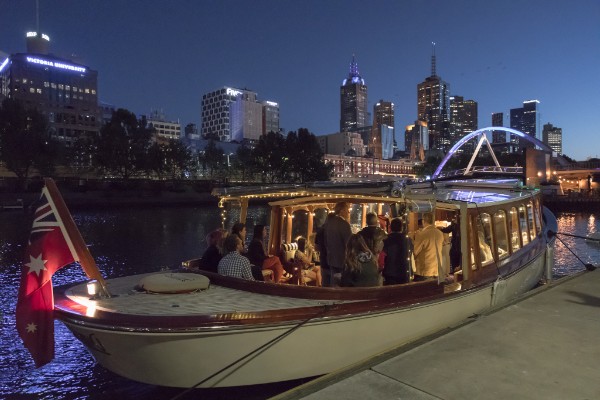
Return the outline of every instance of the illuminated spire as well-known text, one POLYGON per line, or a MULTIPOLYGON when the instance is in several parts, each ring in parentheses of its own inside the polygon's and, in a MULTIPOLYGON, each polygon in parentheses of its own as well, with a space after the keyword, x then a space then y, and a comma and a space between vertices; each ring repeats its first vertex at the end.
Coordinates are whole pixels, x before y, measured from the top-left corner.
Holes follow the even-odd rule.
POLYGON ((434 77, 436 76, 436 63, 435 46, 435 42, 432 42, 432 50, 431 69, 431 76, 434 77))
POLYGON ((352 61, 350 64, 350 69, 349 73, 348 78, 343 80, 343 85, 350 84, 360 84, 364 85, 365 84, 364 79, 361 78, 358 67, 357 63, 355 60, 355 56, 354 53, 352 57, 352 61))

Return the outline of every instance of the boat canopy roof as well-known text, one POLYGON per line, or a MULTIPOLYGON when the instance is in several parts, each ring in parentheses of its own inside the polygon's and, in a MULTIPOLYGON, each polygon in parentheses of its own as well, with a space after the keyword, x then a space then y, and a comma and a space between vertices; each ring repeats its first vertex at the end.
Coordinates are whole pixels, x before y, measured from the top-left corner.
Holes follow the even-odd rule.
POLYGON ((524 188, 519 179, 492 180, 480 179, 470 179, 466 180, 430 181, 416 183, 411 183, 404 181, 372 181, 345 183, 333 182, 319 182, 302 185, 276 185, 262 186, 217 188, 213 190, 213 195, 219 196, 221 204, 231 201, 246 202, 255 199, 271 199, 270 205, 277 205, 281 206, 345 201, 354 202, 380 202, 384 203, 405 202, 413 204, 416 208, 424 210, 430 208, 432 203, 461 203, 466 202, 472 207, 493 203, 499 203, 532 196, 534 189, 524 188))

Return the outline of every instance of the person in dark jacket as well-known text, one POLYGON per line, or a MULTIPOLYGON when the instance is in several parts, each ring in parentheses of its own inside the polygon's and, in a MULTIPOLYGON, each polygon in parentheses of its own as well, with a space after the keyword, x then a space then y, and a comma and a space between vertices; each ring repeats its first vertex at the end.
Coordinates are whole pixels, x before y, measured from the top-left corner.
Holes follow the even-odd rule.
POLYGON ((383 250, 385 254, 384 269, 383 268, 384 285, 390 285, 408 283, 410 280, 410 258, 412 250, 412 242, 403 231, 403 221, 399 218, 394 218, 391 222, 390 226, 391 232, 384 241, 383 250))
POLYGON ((207 244, 208 246, 200 260, 200 267, 204 270, 217 273, 217 267, 220 261, 223 256, 222 247, 222 241, 224 240, 226 232, 221 229, 216 229, 208 234, 206 237, 207 244))
MULTIPOLYGON (((383 240, 387 237, 387 233, 379 226, 379 222, 377 214, 373 212, 369 212, 366 216, 366 226, 358 233, 364 238, 365 242, 371 251, 375 256, 378 260, 383 247, 383 240)), ((383 268, 383 263, 378 267, 383 268)))

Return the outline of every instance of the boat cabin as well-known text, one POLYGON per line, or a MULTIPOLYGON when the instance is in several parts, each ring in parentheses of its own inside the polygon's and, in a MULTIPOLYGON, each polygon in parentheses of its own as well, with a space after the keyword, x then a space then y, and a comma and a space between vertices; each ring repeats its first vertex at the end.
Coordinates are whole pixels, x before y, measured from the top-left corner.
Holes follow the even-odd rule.
POLYGON ((246 222, 249 204, 257 201, 269 204, 270 216, 268 250, 269 254, 279 256, 285 267, 297 248, 296 239, 302 236, 313 242, 316 234, 338 202, 342 201, 351 203, 350 224, 354 234, 366 226, 366 213, 373 212, 378 215, 381 228, 389 232, 389 223, 394 217, 404 220, 405 232, 410 238, 419 228, 419 222, 424 213, 432 212, 435 217, 435 227, 446 228, 454 221, 460 229, 445 234, 441 269, 455 278, 450 280, 469 285, 496 275, 506 259, 516 254, 542 234, 540 191, 523 188, 519 180, 511 179, 502 181, 470 180, 427 183, 404 186, 388 182, 375 182, 346 184, 326 183, 303 186, 272 186, 249 189, 231 188, 216 189, 213 194, 219 196, 223 228, 229 230, 234 222, 246 222), (451 271, 449 254, 452 243, 460 246, 461 261, 458 269, 451 271), (458 233, 463 240, 452 240, 452 235, 458 233))

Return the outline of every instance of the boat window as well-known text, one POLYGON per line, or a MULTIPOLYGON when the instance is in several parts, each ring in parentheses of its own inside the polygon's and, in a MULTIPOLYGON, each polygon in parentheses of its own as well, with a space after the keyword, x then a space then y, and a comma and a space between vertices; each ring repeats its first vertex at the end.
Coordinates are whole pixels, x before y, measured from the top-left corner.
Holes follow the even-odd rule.
POLYGON ((363 208, 361 204, 351 204, 350 211, 350 222, 351 228, 353 233, 356 233, 362 229, 362 222, 363 208))
POLYGON ((292 242, 299 236, 308 237, 308 210, 297 210, 293 212, 292 227, 292 242))
POLYGON ((522 240, 522 245, 524 246, 529 243, 529 233, 527 223, 527 217, 526 213, 525 206, 521 205, 520 207, 519 205, 519 219, 520 229, 522 240))
POLYGON ((329 210, 325 208, 319 208, 314 210, 313 223, 313 232, 314 232, 318 231, 325 222, 329 213, 329 210))
POLYGON ((527 213, 530 236, 531 240, 536 237, 536 225, 534 221, 534 216, 533 205, 532 201, 527 204, 527 213))
POLYGON ((521 242, 519 238, 519 226, 518 213, 516 208, 512 207, 509 213, 509 228, 511 237, 511 241, 512 251, 515 252, 521 248, 521 242))
POLYGON ((493 221, 496 241, 496 247, 498 254, 498 258, 502 259, 508 256, 509 252, 508 239, 506 224, 506 212, 503 210, 498 210, 494 215, 493 221))
POLYGON ((490 263, 493 261, 493 257, 491 247, 492 242, 491 229, 491 220, 490 215, 486 213, 481 213, 477 218, 476 228, 479 251, 482 266, 490 263))
POLYGON ((534 212, 536 231, 537 235, 541 235, 541 219, 540 221, 541 210, 540 206, 539 199, 535 199, 534 202, 534 212))
POLYGON ((468 242, 469 246, 469 256, 471 270, 476 270, 477 268, 475 253, 476 240, 475 239, 473 234, 476 230, 472 228, 475 220, 474 218, 469 218, 469 221, 470 229, 467 230, 469 238, 468 242))

